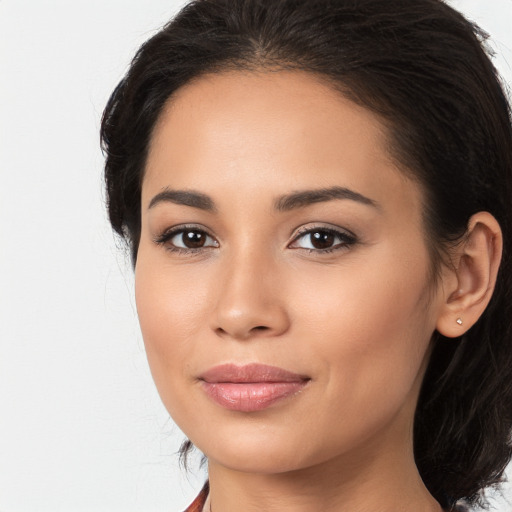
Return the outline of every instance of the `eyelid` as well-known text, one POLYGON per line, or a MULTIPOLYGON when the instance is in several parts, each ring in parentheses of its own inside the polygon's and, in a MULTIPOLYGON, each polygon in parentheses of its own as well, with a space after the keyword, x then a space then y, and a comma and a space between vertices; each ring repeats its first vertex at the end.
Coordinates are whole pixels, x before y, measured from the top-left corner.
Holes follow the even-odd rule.
POLYGON ((293 249, 300 249, 315 253, 327 253, 342 249, 346 249, 350 246, 358 242, 358 238, 354 233, 347 229, 323 224, 319 224, 300 227, 293 236, 292 242, 287 246, 293 249), (296 247, 292 247, 292 244, 296 243, 298 240, 307 235, 316 232, 326 232, 338 237, 343 241, 329 248, 323 249, 296 247))
MULTIPOLYGON (((334 252, 334 251, 346 249, 358 242, 357 236, 348 229, 330 225, 320 224, 302 226, 296 230, 292 240, 286 247, 296 250, 301 250, 318 254, 334 252), (316 232, 326 232, 331 234, 341 240, 335 246, 325 248, 292 247, 296 242, 307 235, 316 232)), ((214 248, 218 248, 220 245, 218 241, 209 231, 205 226, 194 224, 182 224, 166 228, 152 239, 155 244, 164 246, 168 251, 181 254, 192 255, 214 248), (174 237, 186 231, 195 231, 203 233, 209 238, 214 241, 214 244, 194 248, 180 247, 169 243, 174 237)))
POLYGON ((214 247, 219 247, 219 241, 210 233, 208 229, 201 225, 191 224, 182 224, 174 226, 165 229, 155 236, 153 238, 153 242, 158 245, 166 246, 166 249, 172 252, 183 253, 194 253, 214 247), (168 242, 177 235, 186 231, 195 231, 203 233, 214 241, 216 245, 209 245, 197 248, 186 248, 174 246, 167 246, 168 242))
POLYGON ((301 235, 317 230, 319 231, 322 230, 340 234, 348 237, 357 238, 355 234, 347 228, 343 228, 339 226, 331 225, 332 224, 317 223, 313 222, 312 224, 303 225, 295 230, 293 237, 294 239, 301 235))

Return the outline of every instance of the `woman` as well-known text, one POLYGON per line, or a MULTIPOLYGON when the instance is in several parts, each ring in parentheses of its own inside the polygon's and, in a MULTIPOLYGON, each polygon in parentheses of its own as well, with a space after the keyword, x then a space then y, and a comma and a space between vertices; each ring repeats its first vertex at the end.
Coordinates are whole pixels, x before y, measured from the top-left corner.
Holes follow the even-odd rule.
POLYGON ((208 459, 209 480, 189 511, 421 511, 462 510, 460 503, 486 506, 482 490, 501 481, 511 455, 510 436, 512 423, 511 278, 512 131, 507 101, 493 67, 482 48, 483 33, 440 0, 201 0, 191 3, 141 48, 107 105, 102 126, 109 214, 113 228, 128 241, 135 269, 136 303, 151 370, 165 407, 190 440, 208 459))

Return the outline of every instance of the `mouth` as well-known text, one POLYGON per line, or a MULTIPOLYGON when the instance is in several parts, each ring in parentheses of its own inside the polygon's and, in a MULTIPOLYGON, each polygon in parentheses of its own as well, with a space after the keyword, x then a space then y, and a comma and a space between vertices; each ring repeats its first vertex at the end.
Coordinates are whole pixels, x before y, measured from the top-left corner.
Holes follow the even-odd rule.
POLYGON ((203 389, 209 398, 224 408, 235 411, 250 412, 263 410, 278 402, 291 397, 303 390, 310 380, 307 376, 300 375, 277 367, 254 363, 241 366, 231 364, 220 365, 209 369, 199 377, 203 389))

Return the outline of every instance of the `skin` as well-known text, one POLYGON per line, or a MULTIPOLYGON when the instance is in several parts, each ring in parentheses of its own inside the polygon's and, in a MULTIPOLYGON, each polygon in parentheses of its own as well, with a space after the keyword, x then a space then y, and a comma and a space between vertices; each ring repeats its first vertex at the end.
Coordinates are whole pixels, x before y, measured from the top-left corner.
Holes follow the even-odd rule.
POLYGON ((231 72, 205 76, 181 88, 169 101, 153 133, 142 190, 142 230, 136 270, 136 303, 150 367, 161 398, 175 422, 208 459, 211 490, 206 509, 215 512, 253 511, 336 512, 439 512, 441 508, 423 484, 414 461, 412 433, 414 412, 428 358, 431 336, 436 328, 457 337, 477 319, 482 309, 469 310, 477 299, 484 308, 493 287, 493 262, 499 261, 499 228, 490 216, 474 217, 476 255, 493 253, 480 265, 461 253, 452 270, 445 268, 438 283, 430 280, 431 265, 422 218, 423 195, 419 185, 400 172, 386 148, 386 132, 376 115, 346 99, 308 73, 283 71, 271 73, 231 72), (308 385, 299 393, 257 412, 229 411, 205 395, 198 377, 210 367, 225 363, 245 364, 255 362, 277 366, 310 378, 308 385), (344 186, 372 200, 370 205, 349 198, 326 200, 284 211, 274 209, 275 198, 295 191, 344 186), (169 190, 192 190, 209 196, 216 207, 214 212, 164 199, 149 207, 156 195, 169 190), (162 233, 185 224, 206 233, 198 250, 178 253, 171 249, 185 244, 180 233, 162 243, 162 233), (333 251, 325 253, 314 247, 311 236, 297 230, 327 228, 342 232, 332 239, 333 251), (342 234, 349 232, 356 236, 353 244, 342 234), (455 321, 462 314, 464 326, 455 321))

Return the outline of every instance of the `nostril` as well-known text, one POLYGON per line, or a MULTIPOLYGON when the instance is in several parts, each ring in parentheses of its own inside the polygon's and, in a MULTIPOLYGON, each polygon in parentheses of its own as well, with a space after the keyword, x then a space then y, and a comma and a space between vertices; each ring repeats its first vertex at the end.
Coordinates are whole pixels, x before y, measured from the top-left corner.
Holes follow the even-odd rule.
POLYGON ((217 333, 220 334, 227 334, 227 333, 222 327, 218 327, 216 330, 217 333))

